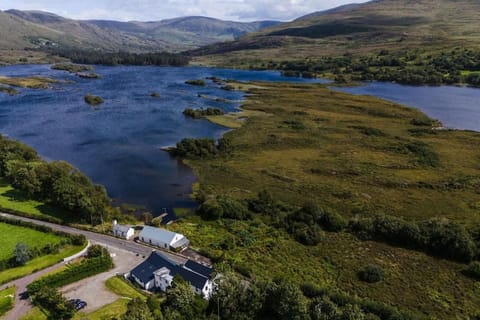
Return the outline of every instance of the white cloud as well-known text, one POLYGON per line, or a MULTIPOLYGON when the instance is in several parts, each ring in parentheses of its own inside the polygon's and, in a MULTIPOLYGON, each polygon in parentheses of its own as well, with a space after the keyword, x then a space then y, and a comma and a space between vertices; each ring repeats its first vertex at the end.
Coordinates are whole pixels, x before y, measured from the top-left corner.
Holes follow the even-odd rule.
POLYGON ((357 2, 366 2, 366 0, 84 0, 80 1, 72 0, 1 0, 0 9, 40 10, 52 12, 75 19, 91 19, 132 20, 157 20, 182 16, 195 15, 202 15, 224 19, 245 21, 270 19, 275 20, 291 20, 308 13, 327 9, 348 3, 357 2))

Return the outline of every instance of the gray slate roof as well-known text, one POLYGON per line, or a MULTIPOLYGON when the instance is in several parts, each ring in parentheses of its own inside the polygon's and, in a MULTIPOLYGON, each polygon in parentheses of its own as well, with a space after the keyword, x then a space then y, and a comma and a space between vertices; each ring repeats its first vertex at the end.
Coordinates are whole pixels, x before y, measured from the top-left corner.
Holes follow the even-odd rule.
POLYGON ((139 236, 140 238, 144 237, 145 238, 156 240, 165 243, 170 244, 173 240, 176 234, 176 233, 164 229, 148 226, 144 226, 144 227, 139 236))
MULTIPOLYGON (((202 265, 203 269, 201 274, 192 268, 188 269, 184 267, 175 264, 158 252, 153 252, 147 259, 131 271, 131 274, 138 278, 141 282, 146 283, 154 279, 154 272, 164 267, 169 268, 171 276, 180 275, 185 280, 198 289, 203 289, 212 272, 212 269, 202 265)), ((197 265, 199 264, 189 260, 187 263, 192 262, 197 265)), ((189 264, 191 267, 193 264, 189 264)))
POLYGON ((114 230, 116 230, 122 232, 126 232, 124 233, 128 232, 129 229, 132 228, 131 226, 127 225, 122 225, 118 224, 114 226, 114 230))

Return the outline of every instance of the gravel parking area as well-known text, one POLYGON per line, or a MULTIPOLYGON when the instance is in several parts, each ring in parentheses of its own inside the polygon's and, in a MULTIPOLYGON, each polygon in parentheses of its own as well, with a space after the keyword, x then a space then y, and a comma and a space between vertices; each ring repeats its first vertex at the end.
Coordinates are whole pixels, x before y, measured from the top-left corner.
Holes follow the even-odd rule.
POLYGON ((119 296, 109 291, 105 286, 105 281, 117 274, 123 274, 129 271, 142 262, 144 258, 128 251, 111 247, 107 247, 111 254, 113 254, 113 259, 115 264, 115 268, 107 272, 91 277, 61 288, 61 292, 65 295, 67 299, 81 299, 89 304, 81 312, 89 313, 98 309, 117 300, 119 296))

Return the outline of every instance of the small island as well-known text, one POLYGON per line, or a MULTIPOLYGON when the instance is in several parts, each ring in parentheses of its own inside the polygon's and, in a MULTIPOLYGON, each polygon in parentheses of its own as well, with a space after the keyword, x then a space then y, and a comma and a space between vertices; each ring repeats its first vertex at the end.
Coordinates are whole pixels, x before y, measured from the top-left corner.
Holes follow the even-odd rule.
POLYGON ((68 63, 58 63, 51 66, 51 69, 55 70, 66 71, 77 76, 81 78, 88 79, 97 79, 101 77, 97 74, 93 72, 94 68, 93 66, 76 64, 68 63))
POLYGON ((184 116, 190 117, 196 119, 204 118, 208 116, 212 116, 225 115, 224 111, 218 108, 197 109, 194 109, 188 108, 183 111, 184 116))
POLYGON ((68 63, 58 63, 51 66, 51 69, 56 70, 67 71, 70 73, 78 73, 83 72, 90 71, 94 70, 92 66, 83 65, 68 63))
POLYGON ((184 83, 187 84, 197 86, 205 86, 206 84, 206 82, 204 80, 200 79, 190 79, 192 80, 188 80, 184 83))
POLYGON ((9 86, 25 88, 34 89, 45 89, 49 88, 52 83, 57 83, 58 81, 50 78, 42 77, 10 77, 0 76, 0 84, 9 86))
POLYGON ((11 96, 19 93, 19 91, 15 89, 10 87, 6 87, 0 86, 0 92, 7 93, 5 94, 11 95, 11 96))
POLYGON ((84 97, 84 101, 88 104, 92 106, 96 106, 105 102, 104 101, 100 96, 96 96, 89 94, 88 94, 84 97))
POLYGON ((81 78, 88 79, 97 79, 101 77, 97 74, 92 72, 80 72, 82 73, 77 73, 76 75, 81 78))

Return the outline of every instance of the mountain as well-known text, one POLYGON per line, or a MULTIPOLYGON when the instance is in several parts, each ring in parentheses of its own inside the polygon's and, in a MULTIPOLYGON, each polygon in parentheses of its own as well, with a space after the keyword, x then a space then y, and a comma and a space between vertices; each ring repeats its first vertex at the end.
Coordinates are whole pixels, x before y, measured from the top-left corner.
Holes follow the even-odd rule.
POLYGON ((136 52, 159 51, 182 51, 221 41, 233 40, 239 36, 278 24, 274 21, 262 21, 246 23, 227 21, 203 17, 187 17, 151 22, 141 22, 137 21, 125 22, 98 20, 78 20, 68 19, 48 12, 32 11, 8 10, 0 13, 0 25, 2 32, 0 36, 0 45, 2 49, 14 49, 52 47, 62 47, 116 51, 120 50, 136 52))
POLYGON ((381 49, 395 49, 424 46, 432 47, 475 46, 480 44, 480 20, 477 15, 480 10, 480 2, 475 0, 377 0, 361 4, 348 5, 321 12, 316 12, 287 23, 277 25, 242 37, 236 41, 208 46, 192 53, 199 55, 218 55, 212 58, 220 59, 219 54, 226 55, 225 60, 238 59, 301 59, 323 55, 334 55, 375 51, 381 49), (274 45, 266 48, 257 44, 269 43, 274 45))

